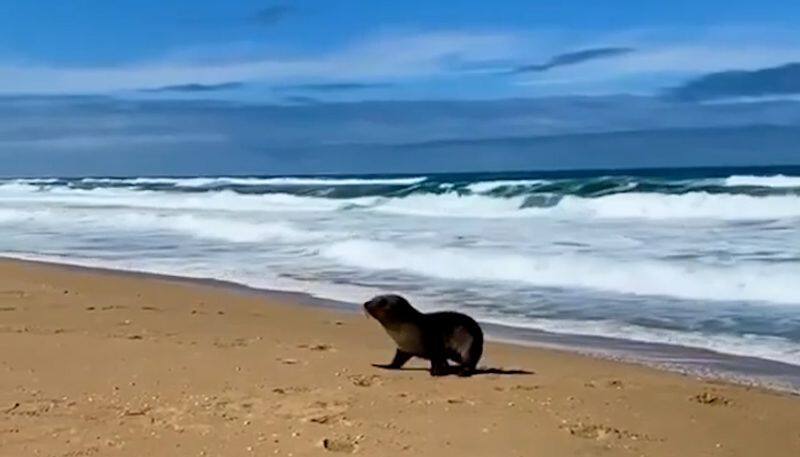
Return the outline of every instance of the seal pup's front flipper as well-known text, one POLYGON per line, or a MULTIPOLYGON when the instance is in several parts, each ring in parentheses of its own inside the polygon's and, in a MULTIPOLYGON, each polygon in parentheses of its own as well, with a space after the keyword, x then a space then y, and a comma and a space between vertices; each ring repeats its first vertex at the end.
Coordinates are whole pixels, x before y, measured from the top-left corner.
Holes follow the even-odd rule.
POLYGON ((394 358, 390 364, 374 364, 372 365, 379 368, 392 369, 400 369, 412 356, 412 354, 397 349, 394 358))
POLYGON ((446 376, 452 373, 452 370, 445 357, 443 356, 437 356, 431 357, 431 362, 430 375, 435 377, 442 376, 446 376))

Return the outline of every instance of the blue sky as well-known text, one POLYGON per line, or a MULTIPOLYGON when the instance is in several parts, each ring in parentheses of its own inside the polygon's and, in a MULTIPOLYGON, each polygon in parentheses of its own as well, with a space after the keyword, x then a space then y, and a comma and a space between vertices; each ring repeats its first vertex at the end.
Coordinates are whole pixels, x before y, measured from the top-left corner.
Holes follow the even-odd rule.
POLYGON ((754 70, 800 60, 800 36, 794 31, 800 20, 800 5, 787 1, 628 1, 601 2, 570 0, 548 2, 512 1, 404 1, 304 0, 279 3, 257 1, 55 0, 28 2, 0 0, 0 94, 111 94, 127 97, 168 98, 213 98, 271 101, 311 96, 328 100, 530 97, 571 94, 599 95, 617 93, 654 94, 703 74, 727 70, 754 70), (625 48, 631 52, 611 54, 535 72, 514 72, 515 68, 541 65, 561 55, 607 48, 625 48), (175 90, 151 91, 165 86, 175 90))
POLYGON ((140 174, 407 171, 524 168, 800 164, 800 55, 800 2, 753 0, 475 1, 298 0, 294 1, 0 0, 0 174, 140 174), (399 160, 413 149, 419 162, 399 160), (357 159, 371 153, 371 161, 357 159))

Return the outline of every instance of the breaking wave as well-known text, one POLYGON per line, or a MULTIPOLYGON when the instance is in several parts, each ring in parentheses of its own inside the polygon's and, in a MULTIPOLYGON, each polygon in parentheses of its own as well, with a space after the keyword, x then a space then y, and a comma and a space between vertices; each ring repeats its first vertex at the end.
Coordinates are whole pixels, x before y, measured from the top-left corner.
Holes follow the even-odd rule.
POLYGON ((318 240, 331 235, 327 233, 304 231, 286 222, 246 221, 203 215, 182 214, 174 215, 155 214, 146 212, 118 212, 110 214, 87 211, 0 209, 0 224, 15 224, 23 222, 37 224, 43 226, 56 225, 62 228, 72 227, 76 230, 105 230, 111 232, 127 232, 134 231, 141 232, 154 231, 178 233, 198 238, 212 239, 240 243, 252 243, 269 241, 302 242, 318 240))
POLYGON ((541 193, 511 196, 499 196, 453 192, 435 193, 415 193, 393 196, 367 196, 351 198, 332 198, 283 192, 257 193, 241 193, 226 189, 201 192, 180 192, 101 187, 88 189, 64 187, 49 187, 13 182, 0 185, 0 201, 31 201, 82 206, 120 206, 136 208, 185 209, 231 211, 275 212, 342 211, 370 211, 388 214, 427 217, 501 218, 548 217, 575 219, 641 219, 664 220, 703 219, 736 221, 741 220, 769 220, 800 217, 800 195, 758 195, 697 192, 670 194, 638 192, 626 192, 594 197, 541 193))
POLYGON ((785 188, 800 187, 800 176, 787 176, 778 174, 780 175, 766 176, 744 175, 737 175, 731 176, 725 179, 725 184, 728 186, 743 186, 766 187, 785 188))
POLYGON ((558 287, 581 288, 640 295, 668 296, 689 299, 763 301, 777 303, 800 303, 800 288, 795 286, 800 275, 800 265, 764 264, 743 264, 731 266, 703 265, 653 260, 618 261, 589 255, 528 256, 507 252, 473 249, 439 248, 419 246, 400 246, 385 242, 350 240, 335 243, 323 249, 322 255, 350 266, 367 269, 382 269, 404 271, 428 277, 452 280, 498 282, 509 282, 544 287, 558 287))
MULTIPOLYGON (((205 187, 217 187, 233 185, 240 186, 330 186, 411 185, 420 183, 428 179, 424 177, 394 178, 327 178, 281 177, 269 178, 247 177, 216 177, 176 178, 153 178, 141 177, 139 178, 84 178, 80 180, 81 183, 90 184, 146 185, 151 184, 169 184, 178 187, 194 188, 205 187)), ((31 183, 48 183, 40 181, 27 181, 31 183)))
POLYGON ((522 187, 542 184, 549 182, 544 180, 500 180, 496 181, 485 181, 467 185, 466 188, 474 193, 486 193, 501 188, 518 187, 522 187))

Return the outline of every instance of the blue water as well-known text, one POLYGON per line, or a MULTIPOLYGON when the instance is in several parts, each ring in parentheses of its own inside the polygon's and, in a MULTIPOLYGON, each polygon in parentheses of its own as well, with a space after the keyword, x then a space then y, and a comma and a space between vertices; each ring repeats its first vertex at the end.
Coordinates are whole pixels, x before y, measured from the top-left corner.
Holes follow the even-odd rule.
POLYGON ((228 280, 259 288, 287 290, 356 303, 376 293, 390 291, 406 294, 422 309, 454 308, 469 312, 484 322, 525 329, 684 346, 800 366, 800 167, 487 173, 398 176, 312 176, 20 178, 0 180, 0 254, 138 271, 228 280))

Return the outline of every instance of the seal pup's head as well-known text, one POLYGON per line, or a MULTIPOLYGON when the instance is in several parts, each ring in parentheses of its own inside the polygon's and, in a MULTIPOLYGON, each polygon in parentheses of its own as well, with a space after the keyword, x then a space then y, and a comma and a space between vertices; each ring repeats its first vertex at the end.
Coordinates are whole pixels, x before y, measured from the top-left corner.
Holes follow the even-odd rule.
POLYGON ((404 298, 398 295, 379 295, 364 303, 364 308, 367 313, 378 321, 385 327, 404 322, 413 321, 420 313, 404 298))

